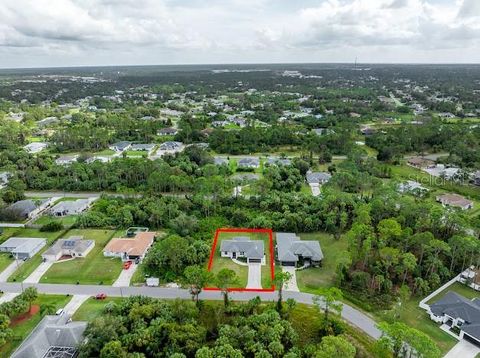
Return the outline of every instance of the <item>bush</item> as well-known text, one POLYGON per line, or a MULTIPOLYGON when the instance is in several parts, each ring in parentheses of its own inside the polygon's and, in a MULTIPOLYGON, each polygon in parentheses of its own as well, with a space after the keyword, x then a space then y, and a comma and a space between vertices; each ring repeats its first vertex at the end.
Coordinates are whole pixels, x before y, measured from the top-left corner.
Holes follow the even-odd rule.
POLYGON ((51 221, 41 227, 40 230, 42 232, 54 232, 59 231, 63 229, 63 225, 59 222, 53 221, 51 221))

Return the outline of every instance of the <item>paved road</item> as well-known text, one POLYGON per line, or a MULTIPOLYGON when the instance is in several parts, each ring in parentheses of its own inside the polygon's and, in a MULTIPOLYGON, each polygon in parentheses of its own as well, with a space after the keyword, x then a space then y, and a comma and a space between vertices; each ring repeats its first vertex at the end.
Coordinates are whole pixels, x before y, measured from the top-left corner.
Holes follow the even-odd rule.
MULTIPOLYGON (((192 298, 186 289, 173 288, 141 287, 121 287, 90 285, 43 284, 32 284, 24 283, 23 287, 36 287, 40 293, 52 294, 86 295, 91 296, 104 292, 107 296, 122 297, 141 295, 157 298, 170 299, 180 298, 185 299, 192 298)), ((342 317, 351 324, 357 327, 375 339, 377 339, 381 336, 381 332, 377 329, 375 321, 363 313, 345 304, 343 306, 342 317)), ((235 292, 230 294, 234 300, 245 301, 258 296, 264 301, 277 300, 277 293, 261 292, 235 292)), ((300 303, 312 305, 314 295, 298 292, 284 292, 284 299, 292 298, 300 303)), ((0 283, 0 291, 15 293, 21 292, 22 288, 20 283, 0 283)), ((222 300, 221 293, 217 291, 204 291, 200 296, 201 299, 214 300, 222 300)))
POLYGON ((25 262, 22 260, 14 260, 11 264, 0 273, 0 282, 7 282, 8 278, 25 262))
MULTIPOLYGON (((74 192, 52 191, 27 191, 24 195, 27 197, 46 198, 57 197, 64 198, 62 197, 77 198, 98 198, 102 195, 110 196, 114 197, 131 198, 140 198, 144 195, 140 194, 126 194, 111 192, 74 192)), ((161 193, 161 195, 166 196, 185 198, 185 194, 168 193, 161 193)))

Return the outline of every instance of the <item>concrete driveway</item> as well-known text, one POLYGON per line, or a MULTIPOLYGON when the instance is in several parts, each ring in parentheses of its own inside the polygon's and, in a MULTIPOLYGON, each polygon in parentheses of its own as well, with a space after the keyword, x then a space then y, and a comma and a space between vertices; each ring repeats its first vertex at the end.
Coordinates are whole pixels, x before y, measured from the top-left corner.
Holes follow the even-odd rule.
POLYGON ((459 358, 457 357, 466 358, 475 358, 478 353, 480 353, 480 348, 462 339, 443 357, 446 358, 459 358))
POLYGON ((4 304, 3 303, 12 301, 13 299, 19 295, 20 295, 20 292, 16 293, 12 293, 6 292, 8 293, 4 293, 0 298, 0 304, 4 304))
POLYGON ((122 269, 122 270, 119 276, 112 286, 115 287, 126 287, 130 286, 130 281, 138 267, 138 265, 133 262, 131 266, 130 266, 128 270, 122 269))
POLYGON ((321 192, 320 190, 320 186, 317 184, 309 184, 312 192, 312 194, 314 197, 319 196, 321 192))
POLYGON ((55 262, 47 261, 46 262, 42 262, 24 281, 24 283, 37 283, 39 282, 41 278, 46 272, 54 263, 55 262))
POLYGON ((259 263, 249 263, 248 266, 248 280, 246 288, 255 289, 260 289, 262 288, 261 281, 261 264, 259 263))
POLYGON ((73 315, 84 302, 92 296, 86 295, 74 295, 64 308, 64 312, 70 316, 74 316, 73 315))
POLYGON ((0 282, 7 282, 8 278, 17 270, 17 268, 21 266, 24 262, 23 260, 15 260, 2 272, 0 274, 0 282))
POLYGON ((282 266, 282 270, 283 272, 287 272, 291 274, 291 279, 287 282, 284 283, 283 290, 288 291, 299 292, 299 289, 297 285, 296 275, 296 271, 295 267, 291 266, 282 266))

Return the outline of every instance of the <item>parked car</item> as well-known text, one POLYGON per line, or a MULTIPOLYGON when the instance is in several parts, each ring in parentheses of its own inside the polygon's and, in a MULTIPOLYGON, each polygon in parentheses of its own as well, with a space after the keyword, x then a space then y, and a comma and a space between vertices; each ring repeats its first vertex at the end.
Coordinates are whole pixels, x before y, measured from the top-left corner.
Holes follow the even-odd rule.
POLYGON ((58 315, 62 315, 64 313, 64 309, 61 308, 57 310, 55 314, 58 315))
POLYGON ((128 270, 132 264, 132 261, 126 261, 125 263, 124 261, 123 268, 126 270, 128 270))
POLYGON ((96 294, 98 295, 94 296, 94 299, 99 300, 103 300, 107 298, 107 295, 104 293, 99 293, 101 294, 96 294))
POLYGON ((135 260, 135 264, 139 265, 138 264, 140 263, 140 259, 138 256, 135 260))

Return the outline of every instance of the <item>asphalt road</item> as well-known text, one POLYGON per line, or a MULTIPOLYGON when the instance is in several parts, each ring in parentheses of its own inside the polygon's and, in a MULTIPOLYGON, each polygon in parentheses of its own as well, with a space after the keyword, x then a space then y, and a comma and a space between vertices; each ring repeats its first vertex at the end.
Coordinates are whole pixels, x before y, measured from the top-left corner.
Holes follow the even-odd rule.
MULTIPOLYGON (((177 298, 190 299, 191 297, 188 291, 184 289, 174 288, 144 287, 119 287, 92 285, 45 284, 32 284, 24 283, 23 288, 32 286, 37 288, 40 293, 53 294, 85 295, 92 296, 104 292, 107 296, 120 297, 125 297, 139 295, 165 299, 173 299, 177 298)), ((374 339, 380 338, 381 333, 376 327, 376 322, 360 311, 350 306, 343 304, 342 317, 351 324, 363 331, 374 339)), ((277 292, 231 292, 231 298, 240 301, 246 301, 258 296, 264 301, 277 300, 277 292)), ((291 298, 300 303, 312 305, 314 295, 300 292, 292 292, 284 291, 284 299, 291 298)), ((22 284, 18 283, 0 283, 0 289, 5 292, 10 293, 17 293, 22 291, 22 284)), ((216 291, 203 291, 200 297, 201 299, 212 300, 222 300, 221 292, 216 291)))

